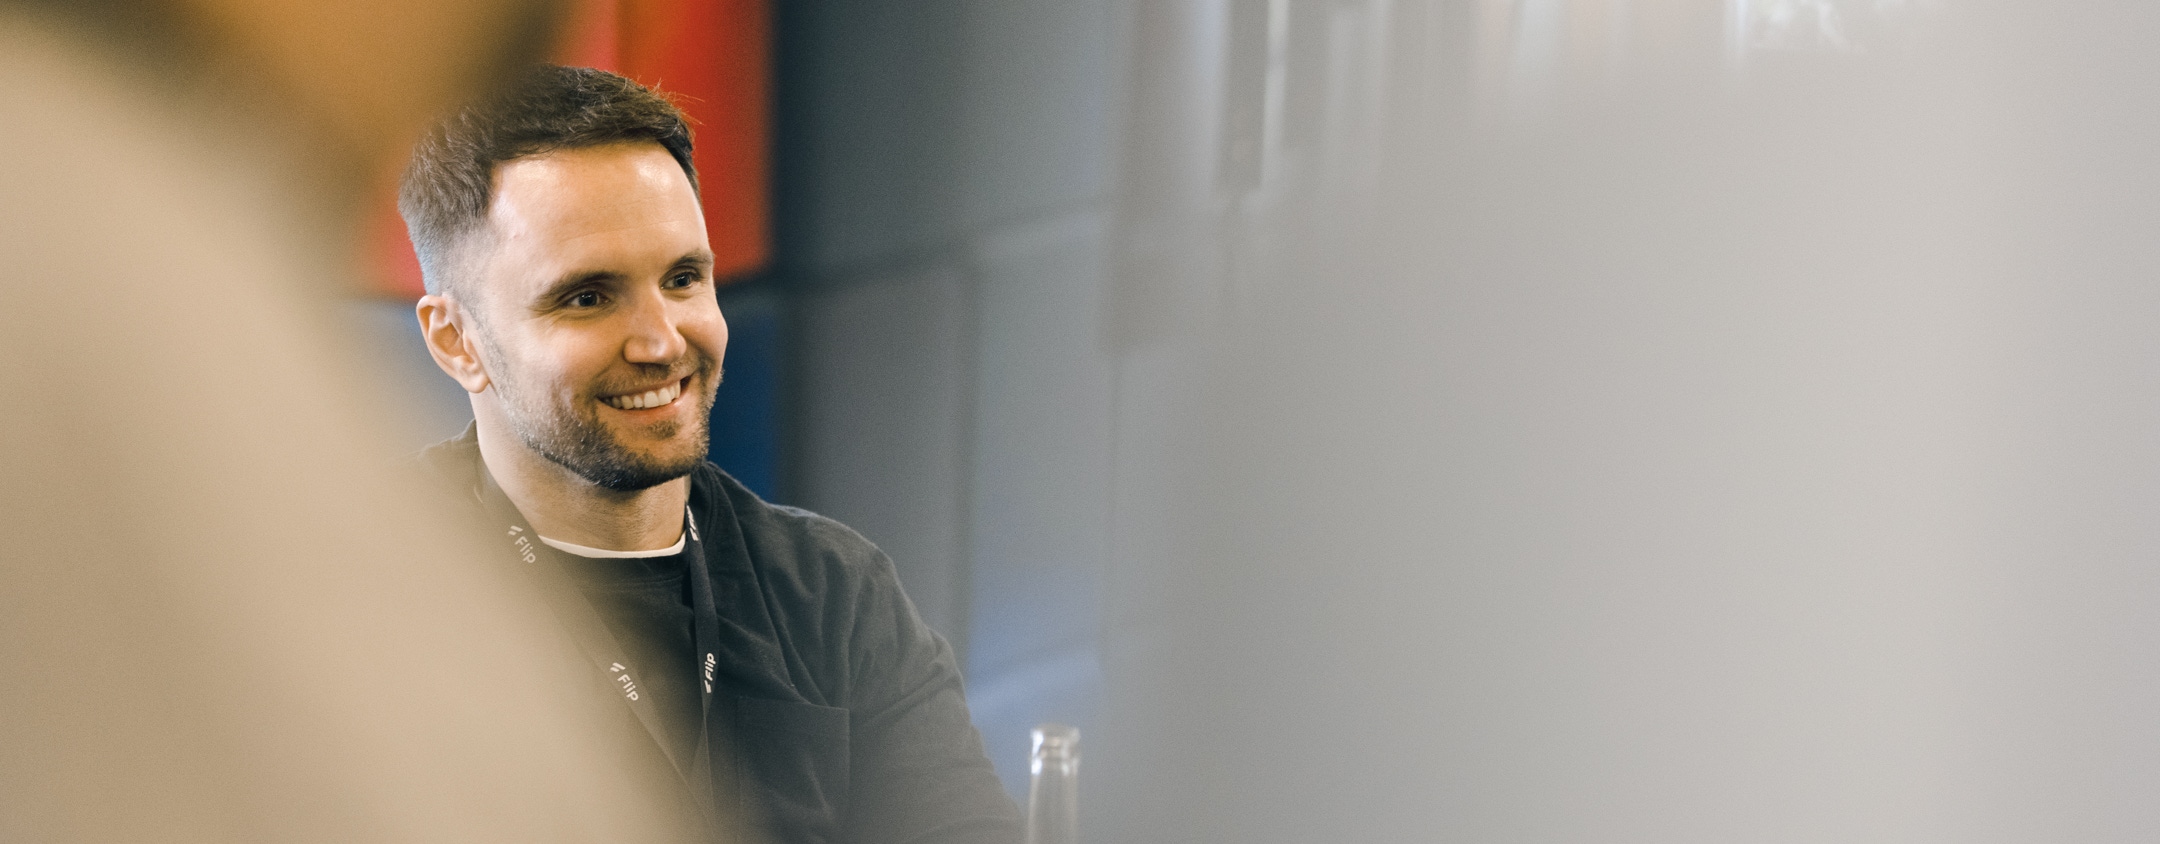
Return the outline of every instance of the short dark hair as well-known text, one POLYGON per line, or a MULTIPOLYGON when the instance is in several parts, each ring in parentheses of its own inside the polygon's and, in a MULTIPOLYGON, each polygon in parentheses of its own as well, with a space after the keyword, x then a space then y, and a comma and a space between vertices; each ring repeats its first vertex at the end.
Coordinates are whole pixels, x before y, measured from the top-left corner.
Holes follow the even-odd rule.
POLYGON ((437 294, 451 286, 456 248, 486 220, 496 166, 519 158, 553 151, 648 140, 662 145, 682 167, 695 193, 698 181, 692 158, 692 133, 682 112, 666 97, 627 78, 597 69, 540 65, 521 74, 504 87, 437 122, 419 141, 401 182, 399 207, 421 265, 426 290, 437 294))

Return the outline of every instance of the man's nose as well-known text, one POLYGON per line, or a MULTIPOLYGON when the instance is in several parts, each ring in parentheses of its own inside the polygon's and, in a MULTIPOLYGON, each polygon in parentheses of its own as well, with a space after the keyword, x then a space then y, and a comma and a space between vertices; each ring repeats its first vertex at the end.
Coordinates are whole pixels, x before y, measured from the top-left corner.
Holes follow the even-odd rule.
POLYGON ((646 297, 630 314, 631 325, 623 349, 625 360, 634 363, 672 364, 685 354, 688 342, 678 327, 677 316, 663 296, 646 297))

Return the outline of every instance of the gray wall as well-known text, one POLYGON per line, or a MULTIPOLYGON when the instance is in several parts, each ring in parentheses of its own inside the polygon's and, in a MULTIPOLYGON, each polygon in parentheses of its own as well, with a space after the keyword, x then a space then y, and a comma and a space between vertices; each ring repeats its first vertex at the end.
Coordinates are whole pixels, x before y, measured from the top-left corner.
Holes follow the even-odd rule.
POLYGON ((1844 2, 1839 38, 1729 26, 1769 3, 1431 0, 1196 0, 1123 3, 837 3, 786 10, 783 254, 802 298, 802 495, 891 547, 936 625, 965 644, 975 702, 999 763, 1016 774, 1026 725, 1071 716, 1087 730, 1082 832, 1091 841, 1320 841, 2145 840, 2158 831, 2155 634, 2160 356, 2151 91, 2160 14, 2133 2, 1844 2))
POLYGON ((1117 29, 1110 2, 840 2, 781 6, 780 274, 792 292, 797 360, 791 489, 795 502, 853 525, 891 554, 924 617, 964 652, 972 708, 1009 786, 1023 788, 1028 728, 1044 720, 1091 723, 1098 696, 1099 586, 1107 552, 1112 401, 1103 327, 1117 29))

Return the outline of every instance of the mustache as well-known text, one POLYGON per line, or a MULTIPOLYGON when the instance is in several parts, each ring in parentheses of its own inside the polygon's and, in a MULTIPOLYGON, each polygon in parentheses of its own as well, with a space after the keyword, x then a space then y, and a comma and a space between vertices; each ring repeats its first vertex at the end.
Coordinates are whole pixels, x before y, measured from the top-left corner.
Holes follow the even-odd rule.
POLYGON ((671 383, 694 375, 704 376, 716 387, 724 378, 724 371, 719 361, 699 353, 691 353, 676 361, 664 364, 652 363, 629 363, 627 371, 605 380, 596 386, 595 392, 599 394, 617 394, 645 388, 656 383, 671 383))

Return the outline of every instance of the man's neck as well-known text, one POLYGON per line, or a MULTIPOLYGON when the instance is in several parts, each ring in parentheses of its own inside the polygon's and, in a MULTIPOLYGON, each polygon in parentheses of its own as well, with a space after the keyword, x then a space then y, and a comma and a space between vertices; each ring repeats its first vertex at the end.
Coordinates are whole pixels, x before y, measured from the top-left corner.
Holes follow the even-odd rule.
POLYGON ((687 476, 634 492, 620 492, 599 487, 525 447, 513 437, 491 436, 484 426, 478 433, 478 443, 485 468, 536 532, 549 538, 594 548, 618 551, 639 551, 667 548, 681 538, 690 480, 687 476))

